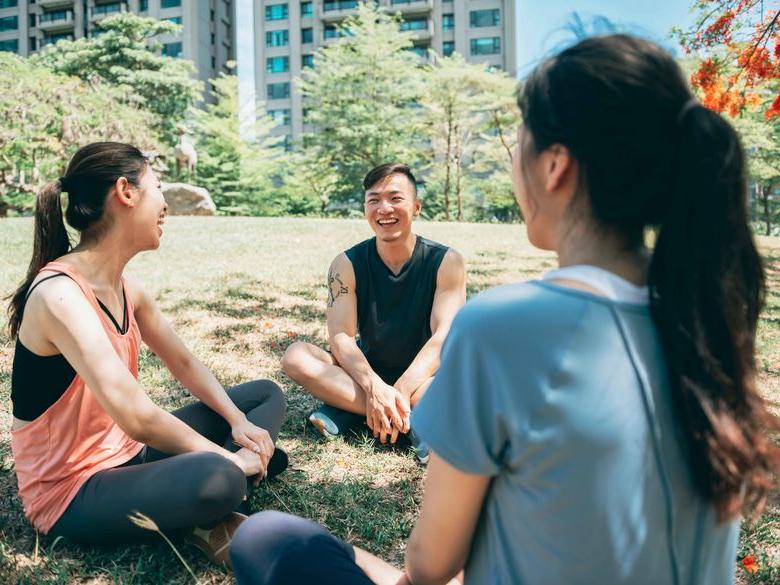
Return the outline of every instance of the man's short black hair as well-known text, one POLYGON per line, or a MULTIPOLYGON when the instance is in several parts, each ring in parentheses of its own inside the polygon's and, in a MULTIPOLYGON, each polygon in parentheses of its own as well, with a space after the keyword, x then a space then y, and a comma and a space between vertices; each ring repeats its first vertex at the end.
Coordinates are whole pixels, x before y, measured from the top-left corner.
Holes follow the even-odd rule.
POLYGON ((366 175, 363 181, 364 192, 369 190, 375 184, 389 176, 395 174, 401 174, 407 177, 411 183, 413 187, 415 198, 417 195, 417 182, 408 165, 400 163, 385 163, 374 168, 366 175))

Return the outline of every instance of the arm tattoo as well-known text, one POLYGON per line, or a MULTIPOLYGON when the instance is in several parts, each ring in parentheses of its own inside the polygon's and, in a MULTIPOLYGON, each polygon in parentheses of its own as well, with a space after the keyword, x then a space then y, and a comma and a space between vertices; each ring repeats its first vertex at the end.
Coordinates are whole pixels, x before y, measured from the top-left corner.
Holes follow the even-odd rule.
POLYGON ((327 305, 330 309, 334 305, 336 300, 343 294, 348 294, 349 290, 344 284, 340 277, 339 273, 334 273, 332 269, 330 269, 328 275, 328 298, 327 305))

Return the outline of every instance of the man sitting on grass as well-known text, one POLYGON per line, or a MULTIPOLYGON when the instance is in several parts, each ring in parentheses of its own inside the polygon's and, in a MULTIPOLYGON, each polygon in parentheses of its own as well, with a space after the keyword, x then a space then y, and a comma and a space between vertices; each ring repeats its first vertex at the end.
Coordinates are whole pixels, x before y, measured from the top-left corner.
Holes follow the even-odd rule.
POLYGON ((363 181, 365 216, 376 236, 354 246, 334 259, 328 273, 327 323, 331 353, 311 344, 297 341, 287 349, 282 362, 284 371, 307 391, 326 403, 309 416, 309 420, 324 436, 331 438, 356 428, 363 420, 382 443, 395 443, 399 433, 408 433, 418 459, 425 464, 429 453, 410 430, 409 413, 430 384, 439 366, 440 350, 455 315, 465 301, 465 263, 457 251, 412 233, 412 220, 420 214, 421 202, 417 196, 415 179, 407 164, 383 164, 369 172, 363 181))

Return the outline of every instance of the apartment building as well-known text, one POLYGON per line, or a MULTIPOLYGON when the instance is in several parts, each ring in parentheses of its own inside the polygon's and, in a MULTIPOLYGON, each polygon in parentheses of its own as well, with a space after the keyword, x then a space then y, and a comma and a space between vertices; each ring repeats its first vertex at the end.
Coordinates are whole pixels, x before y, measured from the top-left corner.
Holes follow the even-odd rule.
MULTIPOLYGON (((313 53, 318 48, 338 38, 337 23, 356 12, 358 0, 254 0, 255 81, 257 96, 266 102, 266 108, 278 124, 273 133, 295 139, 303 132, 303 105, 301 97, 294 92, 292 80, 300 74, 302 68, 313 65, 313 53)), ((516 75, 516 0, 379 0, 380 4, 393 12, 400 12, 405 20, 401 27, 414 33, 414 51, 425 57, 429 48, 446 56, 457 52, 473 63, 482 63, 505 70, 512 76, 516 75)))
POLYGON ((223 71, 226 61, 236 59, 235 8, 232 0, 0 0, 0 50, 13 52, 27 56, 61 39, 71 40, 100 34, 96 23, 109 16, 121 12, 131 12, 141 15, 167 20, 183 26, 182 33, 157 39, 162 45, 162 54, 189 59, 195 63, 199 78, 205 81, 223 71))

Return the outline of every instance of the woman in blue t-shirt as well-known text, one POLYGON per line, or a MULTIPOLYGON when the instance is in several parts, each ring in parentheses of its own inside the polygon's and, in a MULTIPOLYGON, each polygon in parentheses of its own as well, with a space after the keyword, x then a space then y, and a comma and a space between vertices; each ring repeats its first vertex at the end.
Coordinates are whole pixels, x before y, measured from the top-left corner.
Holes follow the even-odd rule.
POLYGON ((760 506, 778 468, 778 449, 766 438, 766 428, 776 427, 755 387, 755 334, 764 291, 764 274, 748 223, 744 156, 735 131, 724 119, 696 102, 675 59, 651 42, 617 35, 584 40, 539 66, 524 84, 519 101, 524 117, 513 162, 514 187, 532 245, 558 254, 559 268, 536 281, 499 287, 472 299, 457 316, 445 345, 437 378, 411 417, 413 426, 432 449, 420 517, 408 543, 403 573, 344 543, 309 521, 271 512, 258 514, 239 529, 231 553, 239 583, 265 584, 310 582, 428 584, 465 579, 466 584, 731 584, 741 515, 760 506), (644 247, 647 227, 657 227, 654 250, 644 247))

